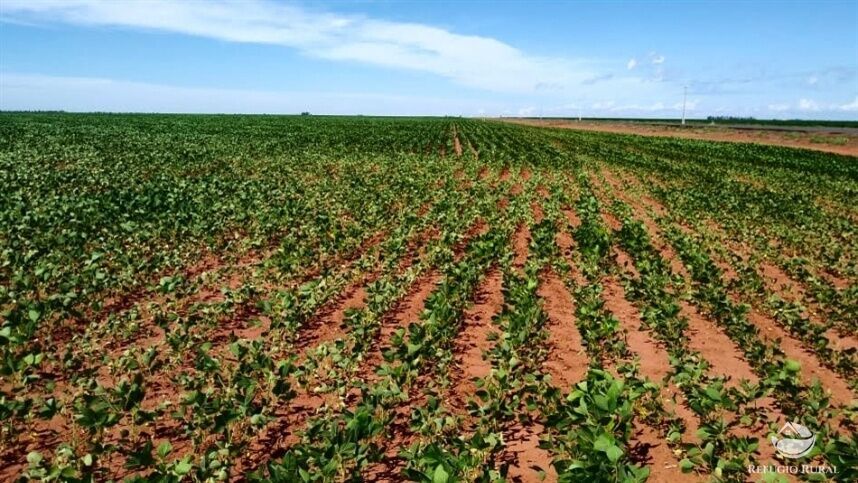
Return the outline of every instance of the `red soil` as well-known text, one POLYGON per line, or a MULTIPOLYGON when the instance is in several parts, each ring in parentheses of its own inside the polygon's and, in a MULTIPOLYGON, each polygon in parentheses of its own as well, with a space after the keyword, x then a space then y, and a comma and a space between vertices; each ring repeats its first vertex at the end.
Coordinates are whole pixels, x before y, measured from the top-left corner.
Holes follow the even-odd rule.
POLYGON ((814 150, 854 156, 858 156, 858 136, 851 134, 805 133, 775 131, 771 130, 756 130, 738 129, 727 126, 672 126, 643 123, 629 123, 600 121, 596 122, 580 122, 565 120, 539 120, 504 118, 503 121, 521 124, 586 131, 594 131, 647 136, 693 139, 723 142, 733 142, 783 146, 814 150), (845 146, 838 144, 844 139, 848 140, 845 146), (821 138, 825 142, 818 142, 821 138))
POLYGON ((365 307, 366 290, 362 280, 356 285, 346 290, 339 300, 335 302, 330 310, 323 311, 321 317, 314 317, 302 333, 295 347, 313 347, 342 337, 345 333, 344 325, 348 311, 365 307))
POLYGON ((518 269, 522 269, 527 261, 528 253, 528 249, 530 241, 530 230, 526 223, 522 223, 516 231, 513 237, 513 242, 515 254, 513 261, 513 266, 518 269))
POLYGON ((609 277, 605 282, 605 289, 602 296, 606 307, 620 322, 622 327, 625 331, 627 345, 634 355, 638 356, 640 374, 656 383, 662 384, 660 397, 666 405, 666 409, 672 410, 685 423, 686 429, 685 434, 687 439, 692 442, 697 442, 696 432, 698 425, 697 416, 685 406, 685 399, 678 387, 666 382, 666 378, 673 372, 669 362, 669 355, 660 342, 656 341, 645 328, 638 309, 625 298, 624 288, 615 278, 609 277))
POLYGON ((499 178, 500 181, 507 181, 510 177, 510 171, 508 167, 504 167, 501 171, 499 178))
POLYGON ((650 470, 649 481, 679 483, 701 481, 701 477, 691 473, 683 473, 679 467, 677 459, 663 437, 646 424, 636 424, 634 434, 632 438, 633 446, 629 449, 633 460, 640 464, 648 466, 650 470))
POLYGON ((531 211, 532 211, 535 223, 541 223, 544 219, 544 212, 540 204, 535 201, 531 203, 531 211))
POLYGON ((833 349, 842 351, 845 350, 854 349, 858 350, 858 338, 853 334, 842 333, 841 329, 835 328, 829 328, 824 334, 833 349))
POLYGON ((626 333, 626 341, 630 350, 640 358, 640 371, 642 375, 649 378, 655 382, 661 382, 671 371, 668 354, 662 346, 657 341, 650 337, 649 333, 645 330, 638 311, 625 297, 624 287, 614 278, 610 277, 605 280, 603 296, 605 306, 620 322, 626 333))
MULTIPOLYGON (((787 301, 799 303, 808 308, 801 314, 817 325, 825 325, 824 317, 818 313, 821 309, 818 304, 806 302, 806 291, 802 284, 798 283, 778 267, 770 263, 764 261, 760 263, 759 271, 769 290, 787 301)), ((834 329, 830 329, 824 333, 831 346, 839 351, 852 348, 858 348, 858 338, 853 334, 841 334, 834 329)))
POLYGON ((555 239, 561 254, 570 266, 572 278, 577 286, 582 286, 588 283, 581 271, 574 265, 573 256, 573 252, 576 245, 572 236, 562 229, 556 235, 555 239))
MULTIPOLYGON (((383 321, 377 341, 367 355, 364 364, 367 368, 379 368, 383 360, 383 354, 390 346, 390 340, 396 330, 405 328, 412 322, 419 323, 420 316, 424 309, 426 300, 443 280, 443 276, 433 271, 422 276, 414 283, 408 294, 389 314, 384 316, 383 321)), ((373 372, 365 375, 369 383, 373 383, 379 381, 379 376, 373 372)))
POLYGON ((568 222, 572 228, 577 228, 581 225, 581 221, 575 210, 570 208, 571 209, 563 209, 563 213, 567 219, 568 222))
POLYGON ((639 279, 640 275, 628 253, 623 250, 618 248, 615 246, 612 251, 613 251, 614 257, 617 264, 620 268, 630 273, 634 279, 639 279))
POLYGON ((543 274, 542 281, 538 290, 538 294, 543 302, 543 307, 548 317, 547 327, 549 334, 549 350, 547 359, 544 364, 544 368, 550 375, 553 384, 565 392, 573 385, 585 377, 589 361, 583 346, 582 339, 575 322, 575 308, 573 299, 568 289, 554 272, 549 270, 543 274))
POLYGON ((729 376, 728 386, 738 387, 740 379, 746 379, 753 383, 757 383, 759 379, 753 371, 750 365, 743 358, 741 352, 735 344, 725 333, 712 323, 704 318, 695 307, 684 301, 680 304, 681 310, 681 315, 688 319, 688 327, 686 331, 688 339, 688 347, 692 350, 698 352, 710 365, 711 372, 716 375, 729 376))
MULTIPOLYGON (((658 225, 644 208, 642 204, 630 198, 623 186, 621 181, 616 178, 613 172, 607 169, 603 169, 602 173, 606 181, 610 184, 618 198, 625 202, 632 210, 634 217, 642 222, 646 228, 653 245, 659 252, 662 258, 668 262, 673 272, 681 274, 686 280, 690 275, 686 269, 671 245, 665 242, 661 234, 661 231, 658 225)), ((654 200, 650 199, 644 201, 646 195, 641 195, 641 200, 655 212, 660 216, 664 216, 666 212, 663 207, 654 200)))
POLYGON ((492 320, 503 308, 504 299, 502 291, 503 285, 502 273, 498 270, 492 270, 486 277, 476 292, 474 305, 465 310, 463 325, 455 346, 455 369, 451 378, 454 382, 451 394, 451 406, 461 412, 465 407, 468 399, 473 396, 477 388, 475 384, 476 380, 490 375, 492 367, 490 362, 482 355, 493 346, 488 336, 494 331, 492 320))
POLYGON ((613 231, 617 231, 622 228, 622 224, 613 214, 603 211, 601 214, 603 220, 609 228, 613 231))
POLYGON ((539 447, 539 438, 545 428, 535 421, 527 425, 516 424, 504 432, 504 437, 506 444, 501 460, 509 463, 508 481, 515 482, 556 482, 559 478, 551 463, 551 453, 539 447), (545 475, 544 479, 540 480, 539 474, 541 470, 545 475))
POLYGON ((479 158, 479 151, 474 147, 472 143, 468 140, 467 142, 469 150, 470 150, 476 160, 480 159, 479 158))
MULTIPOLYGON (((383 359, 383 352, 389 349, 391 337, 397 330, 406 328, 410 323, 418 323, 425 306, 425 302, 443 280, 443 276, 433 271, 421 277, 413 286, 409 293, 389 315, 385 316, 377 342, 367 356, 359 372, 370 385, 381 381, 381 376, 373 371, 381 366, 383 359)), ((405 464, 398 455, 399 451, 410 444, 415 439, 408 426, 408 420, 410 416, 410 408, 415 404, 424 402, 421 394, 414 394, 407 403, 398 405, 394 410, 393 423, 388 430, 385 438, 379 442, 384 450, 382 460, 372 465, 363 472, 368 481, 386 482, 399 480, 399 474, 405 464)), ((418 387, 426 382, 425 375, 414 384, 418 387)))
POLYGON ((779 347, 788 358, 798 361, 801 365, 801 373, 804 383, 810 383, 812 379, 818 379, 824 388, 831 391, 832 401, 841 406, 847 406, 856 399, 847 383, 831 370, 823 366, 816 357, 804 348, 801 342, 795 339, 781 328, 774 320, 753 308, 749 314, 749 320, 759 329, 761 337, 767 340, 780 339, 779 347))
POLYGON ((453 137, 454 145, 454 149, 457 156, 457 157, 461 157, 461 156, 463 152, 462 146, 459 138, 457 130, 454 127, 454 139, 453 137))
MULTIPOLYGON (((17 440, 8 447, 0 448, 0 481, 15 481, 27 467, 26 455, 32 451, 39 451, 47 458, 59 444, 69 439, 70 433, 69 422, 61 415, 56 415, 50 420, 36 419, 32 421, 31 426, 17 435, 17 440)), ((75 434, 79 437, 86 437, 81 434, 75 434)), ((73 433, 80 433, 76 429, 73 433)))
MULTIPOLYGON (((776 321, 756 308, 752 308, 749 314, 749 319, 760 331, 760 336, 769 341, 780 339, 779 346, 788 357, 801 363, 802 369, 802 377, 805 383, 810 383, 813 378, 819 379, 823 386, 832 392, 832 400, 839 405, 847 405, 856 398, 846 382, 835 373, 822 365, 815 354, 805 347, 801 341, 795 338, 786 330, 779 326, 776 321)), ((789 298, 803 294, 804 289, 778 268, 772 265, 764 263, 760 270, 763 272, 763 278, 770 290, 789 298)), ((714 257, 713 261, 719 266, 724 273, 725 282, 738 278, 738 274, 733 268, 732 264, 726 262, 719 257, 714 257)), ((749 249, 743 245, 728 242, 729 247, 735 251, 737 257, 744 259, 748 258, 749 249)), ((708 226, 712 230, 723 235, 721 228, 713 222, 709 222, 708 226)), ((730 296, 736 303, 740 297, 734 294, 730 296)))

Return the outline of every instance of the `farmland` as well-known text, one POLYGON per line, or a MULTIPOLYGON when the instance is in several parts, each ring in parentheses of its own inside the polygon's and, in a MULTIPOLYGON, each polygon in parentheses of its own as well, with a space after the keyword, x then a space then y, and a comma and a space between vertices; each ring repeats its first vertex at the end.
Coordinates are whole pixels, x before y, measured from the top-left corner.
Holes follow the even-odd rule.
POLYGON ((0 479, 106 480, 387 481, 656 481, 858 479, 858 157, 779 147, 553 129, 460 118, 5 114, 0 114, 0 479), (808 427, 818 440, 802 463, 837 472, 811 476, 748 473, 748 466, 785 465, 768 439, 790 420, 808 427))
POLYGON ((858 122, 816 121, 727 121, 719 122, 699 120, 690 120, 683 127, 678 120, 627 120, 613 119, 583 120, 552 118, 539 119, 535 118, 504 118, 505 121, 529 125, 557 127, 579 130, 628 134, 714 141, 752 143, 792 147, 853 156, 858 156, 858 122))

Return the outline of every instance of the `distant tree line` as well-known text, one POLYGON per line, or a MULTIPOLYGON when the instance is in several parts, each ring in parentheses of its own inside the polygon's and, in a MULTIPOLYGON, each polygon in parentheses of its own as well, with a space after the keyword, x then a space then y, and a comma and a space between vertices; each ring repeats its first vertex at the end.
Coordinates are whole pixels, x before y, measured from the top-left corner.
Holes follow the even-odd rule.
POLYGON ((730 122, 741 122, 756 121, 756 118, 751 116, 747 117, 735 116, 707 116, 707 121, 717 122, 721 122, 725 121, 730 122))

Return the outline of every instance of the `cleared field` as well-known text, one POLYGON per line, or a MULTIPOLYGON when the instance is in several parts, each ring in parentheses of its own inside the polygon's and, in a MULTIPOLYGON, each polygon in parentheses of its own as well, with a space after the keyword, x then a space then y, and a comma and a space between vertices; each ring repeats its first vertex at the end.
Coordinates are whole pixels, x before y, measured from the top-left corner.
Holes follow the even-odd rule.
POLYGON ((681 126, 678 121, 615 120, 586 120, 580 121, 569 119, 502 118, 507 122, 529 125, 563 128, 587 131, 605 132, 726 142, 752 143, 766 145, 793 147, 853 156, 858 156, 858 129, 854 122, 818 121, 760 121, 758 125, 751 122, 733 124, 726 123, 710 124, 703 121, 691 121, 685 126, 681 126))
POLYGON ((0 114, 0 345, 3 361, 0 371, 0 479, 316 481, 644 481, 759 480, 772 477, 748 472, 749 465, 783 464, 769 440, 788 421, 800 422, 817 436, 815 450, 801 462, 838 470, 820 478, 858 480, 858 336, 858 158, 786 148, 540 128, 468 119, 332 117, 0 114))

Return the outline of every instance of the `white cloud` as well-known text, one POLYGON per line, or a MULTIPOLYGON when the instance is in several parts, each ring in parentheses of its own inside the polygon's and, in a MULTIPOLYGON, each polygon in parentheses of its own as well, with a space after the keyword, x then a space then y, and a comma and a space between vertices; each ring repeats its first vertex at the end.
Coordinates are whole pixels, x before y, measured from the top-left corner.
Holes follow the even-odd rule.
POLYGON ((798 109, 804 111, 820 111, 820 106, 816 101, 803 98, 799 100, 798 109))
POLYGON ((807 79, 807 84, 812 86, 817 84, 819 82, 819 78, 817 76, 813 75, 807 79))
POLYGON ((769 111, 783 113, 789 112, 794 113, 810 113, 826 113, 830 116, 840 112, 858 112, 858 96, 856 96, 853 101, 844 103, 828 102, 818 102, 812 99, 802 98, 796 104, 783 103, 769 104, 767 107, 769 111))
POLYGON ((592 109, 597 110, 609 110, 615 106, 615 101, 610 100, 608 101, 600 101, 594 102, 591 106, 592 109))
POLYGON ((854 100, 851 102, 844 104, 840 106, 839 107, 840 110, 848 112, 858 112, 858 96, 856 96, 854 100))
POLYGON ((265 0, 214 0, 204 3, 173 0, 130 1, 64 0, 3 0, 2 18, 7 21, 61 22, 75 25, 121 27, 164 31, 237 42, 272 44, 294 48, 309 56, 339 61, 353 61, 386 67, 427 72, 448 78, 459 84, 488 90, 511 92, 533 92, 541 86, 566 87, 596 74, 582 61, 534 56, 493 38, 459 34, 439 28, 415 23, 394 22, 374 19, 363 16, 323 13, 265 0))
POLYGON ((632 70, 636 67, 638 63, 637 59, 633 58, 632 58, 628 61, 627 66, 627 70, 632 70))
POLYGON ((355 92, 269 91, 187 87, 86 77, 64 77, 0 72, 0 110, 59 110, 74 111, 224 113, 296 113, 308 110, 315 114, 441 115, 453 115, 501 112, 502 105, 487 106, 485 101, 463 98, 442 98, 427 96, 393 95, 355 92))
MULTIPOLYGON (((657 101, 650 104, 642 104, 636 103, 620 104, 613 100, 601 101, 591 104, 590 108, 595 111, 600 111, 613 114, 634 115, 651 115, 656 113, 675 114, 682 111, 682 101, 672 104, 667 104, 661 101, 657 101)), ((697 110, 699 101, 689 99, 686 104, 686 111, 691 112, 697 110)))
POLYGON ((665 109, 664 103, 660 102, 656 102, 652 104, 644 106, 633 105, 621 107, 619 108, 615 108, 615 110, 629 110, 652 111, 660 111, 665 109))
MULTIPOLYGON (((685 102, 685 107, 686 111, 694 111, 698 109, 699 101, 698 99, 688 99, 686 103, 685 102)), ((672 105, 672 109, 676 110, 681 111, 683 107, 683 102, 678 102, 672 105)))
POLYGON ((518 109, 517 113, 518 117, 533 117, 537 112, 537 108, 532 106, 527 106, 529 107, 523 107, 519 109, 518 109))
POLYGON ((665 56, 664 56, 654 52, 650 53, 650 60, 653 65, 659 65, 664 63, 666 59, 665 56))

